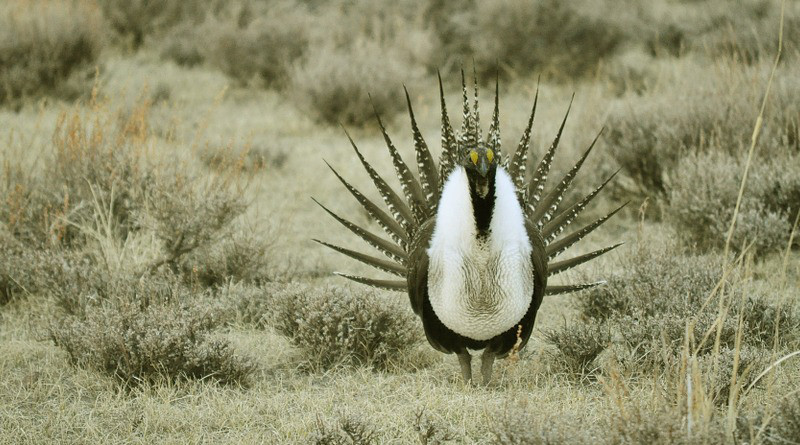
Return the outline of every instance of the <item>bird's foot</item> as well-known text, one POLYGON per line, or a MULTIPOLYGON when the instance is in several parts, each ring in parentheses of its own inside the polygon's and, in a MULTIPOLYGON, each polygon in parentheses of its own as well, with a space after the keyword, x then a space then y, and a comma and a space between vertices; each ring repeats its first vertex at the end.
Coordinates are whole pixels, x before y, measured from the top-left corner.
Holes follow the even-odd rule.
POLYGON ((472 381, 471 355, 466 351, 457 354, 459 362, 461 369, 462 376, 464 380, 465 384, 471 384, 473 380, 472 381))
POLYGON ((491 380, 493 368, 493 364, 496 357, 496 354, 487 350, 485 350, 481 357, 481 372, 484 386, 488 386, 491 380))

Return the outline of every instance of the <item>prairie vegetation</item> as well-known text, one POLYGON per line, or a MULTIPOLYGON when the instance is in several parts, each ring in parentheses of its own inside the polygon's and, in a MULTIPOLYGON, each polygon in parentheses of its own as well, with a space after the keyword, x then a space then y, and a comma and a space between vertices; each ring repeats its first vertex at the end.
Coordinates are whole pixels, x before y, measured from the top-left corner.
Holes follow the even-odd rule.
POLYGON ((800 436, 800 235, 800 83, 800 3, 785 2, 782 55, 766 94, 778 45, 780 0, 686 2, 673 0, 632 4, 618 0, 454 2, 401 0, 382 7, 366 0, 325 2, 290 0, 215 1, 11 0, 0 7, 0 442, 177 443, 211 442, 356 444, 361 443, 726 443, 791 444, 800 436), (435 72, 441 71, 454 125, 459 126, 460 66, 478 73, 486 117, 495 73, 500 77, 500 112, 504 147, 518 143, 540 78, 540 97, 532 143, 537 158, 552 140, 572 91, 577 93, 555 168, 566 169, 603 126, 606 130, 574 187, 589 191, 621 167, 607 194, 588 213, 598 214, 627 199, 634 203, 583 243, 584 252, 622 240, 626 245, 570 274, 572 278, 605 279, 608 284, 584 293, 545 299, 530 345, 517 357, 501 362, 489 388, 462 385, 455 358, 432 351, 404 295, 367 290, 330 275, 333 270, 360 272, 359 266, 323 250, 312 237, 354 247, 353 239, 309 199, 310 195, 361 223, 368 219, 322 162, 323 157, 359 189, 372 190, 338 124, 345 124, 366 157, 383 173, 393 170, 373 114, 377 109, 403 156, 410 160, 412 144, 402 87, 407 84, 422 133, 436 153, 440 119, 435 72), (747 157, 757 118, 761 122, 752 157, 747 157))

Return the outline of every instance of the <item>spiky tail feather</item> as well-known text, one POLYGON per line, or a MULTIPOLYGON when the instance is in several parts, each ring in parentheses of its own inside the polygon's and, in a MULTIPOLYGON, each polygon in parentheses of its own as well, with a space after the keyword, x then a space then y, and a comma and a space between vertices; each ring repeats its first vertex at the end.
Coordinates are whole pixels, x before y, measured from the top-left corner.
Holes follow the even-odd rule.
MULTIPOLYGON (((405 277, 408 265, 407 256, 421 225, 435 213, 443 184, 458 162, 459 149, 476 146, 481 139, 480 132, 477 79, 475 80, 474 103, 470 108, 465 76, 462 68, 463 119, 460 133, 456 135, 451 125, 447 111, 441 78, 438 74, 441 111, 441 137, 442 149, 438 169, 416 123, 409 93, 405 89, 419 179, 415 177, 392 142, 380 117, 376 111, 376 118, 401 185, 403 198, 389 186, 364 157, 348 134, 349 141, 388 209, 388 214, 367 198, 331 167, 338 179, 392 240, 386 240, 339 216, 315 200, 327 213, 389 259, 383 259, 321 241, 314 240, 340 253, 395 276, 405 277)), ((541 231, 546 247, 548 261, 559 255, 593 231, 621 209, 624 205, 578 230, 557 239, 614 176, 616 172, 584 198, 560 213, 558 208, 566 192, 600 136, 596 137, 575 165, 554 188, 545 194, 545 186, 574 98, 573 94, 556 136, 529 181, 525 181, 532 126, 537 108, 539 91, 537 82, 537 89, 527 126, 511 159, 502 158, 516 187, 518 197, 525 205, 527 216, 541 231)), ((550 263, 547 274, 554 275, 594 259, 621 245, 617 244, 569 259, 550 263)), ((496 78, 494 108, 486 143, 500 156, 499 102, 499 83, 496 78)), ((387 280, 362 277, 336 272, 341 276, 359 283, 387 290, 406 291, 406 280, 387 280)), ((547 288, 546 295, 555 295, 583 290, 604 282, 583 284, 552 285, 547 288)))
POLYGON ((510 161, 506 160, 509 175, 512 179, 517 190, 518 199, 522 202, 527 202, 527 189, 525 185, 525 181, 527 168, 528 158, 527 154, 530 146, 531 135, 531 131, 535 115, 538 102, 539 90, 539 85, 537 80, 537 87, 531 113, 526 127, 521 138, 516 151, 510 161))

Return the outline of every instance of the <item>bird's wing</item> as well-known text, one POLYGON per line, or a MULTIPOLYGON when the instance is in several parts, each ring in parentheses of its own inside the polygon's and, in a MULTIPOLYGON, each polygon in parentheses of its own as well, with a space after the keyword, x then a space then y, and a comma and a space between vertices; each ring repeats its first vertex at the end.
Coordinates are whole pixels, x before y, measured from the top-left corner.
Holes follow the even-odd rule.
POLYGON ((427 252, 435 225, 435 216, 428 219, 422 226, 412 242, 409 254, 409 259, 407 271, 407 286, 411 305, 413 310, 416 314, 421 316, 425 298, 428 291, 428 270, 429 258, 427 252))
POLYGON ((534 279, 534 285, 533 304, 538 308, 543 298, 547 284, 548 272, 548 259, 544 242, 541 233, 534 222, 528 219, 526 222, 526 228, 528 236, 532 246, 531 259, 533 267, 534 279))

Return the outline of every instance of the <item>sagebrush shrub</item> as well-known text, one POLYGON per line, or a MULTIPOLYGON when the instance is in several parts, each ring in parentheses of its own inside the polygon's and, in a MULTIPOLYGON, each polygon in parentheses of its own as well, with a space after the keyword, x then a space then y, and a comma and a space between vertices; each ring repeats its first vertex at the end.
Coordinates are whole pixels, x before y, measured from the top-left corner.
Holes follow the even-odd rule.
POLYGON ((160 52, 161 58, 167 60, 171 60, 180 65, 190 67, 202 64, 206 59, 205 41, 200 38, 202 25, 198 25, 193 23, 184 23, 177 25, 167 32, 162 40, 160 52))
POLYGON ((35 283, 38 281, 39 259, 23 245, 0 227, 0 306, 10 301, 16 296, 25 293, 31 293, 36 291, 35 283))
POLYGON ((200 151, 199 156, 203 163, 211 169, 215 171, 220 171, 235 170, 247 172, 256 172, 266 170, 271 170, 276 171, 282 169, 289 159, 289 155, 286 149, 268 145, 260 147, 247 147, 243 150, 236 150, 231 147, 226 147, 222 148, 218 147, 210 148, 200 151))
MULTIPOLYGON (((715 153, 737 156, 748 148, 763 92, 753 85, 763 85, 769 73, 768 64, 762 63, 743 70, 730 63, 717 66, 710 71, 694 59, 688 59, 678 66, 673 79, 662 87, 652 88, 649 94, 629 98, 625 103, 613 108, 608 118, 607 140, 612 148, 612 155, 625 174, 633 180, 630 192, 639 194, 668 196, 673 186, 689 186, 685 178, 675 178, 675 169, 680 161, 694 154, 715 153)), ((777 71, 773 90, 767 103, 764 122, 758 141, 756 164, 773 158, 786 158, 800 151, 797 131, 800 91, 787 69, 777 71)))
POLYGON ((676 181, 671 176, 677 163, 688 154, 711 150, 735 151, 747 141, 748 132, 747 127, 753 125, 748 113, 737 113, 731 117, 726 109, 731 106, 713 102, 714 94, 709 91, 694 91, 690 93, 681 93, 680 105, 676 106, 674 96, 664 97, 659 100, 651 97, 643 98, 632 106, 612 114, 609 119, 609 132, 607 137, 615 160, 646 194, 665 194, 676 181))
POLYGON ((582 320, 579 324, 565 327, 547 335, 546 340, 557 347, 563 361, 574 363, 576 371, 587 366, 606 349, 610 350, 622 366, 635 372, 656 368, 663 369, 677 362, 687 344, 687 333, 690 339, 689 348, 703 360, 714 352, 718 334, 720 355, 735 350, 741 313, 742 356, 755 363, 761 351, 770 351, 775 340, 776 316, 779 312, 778 344, 780 348, 790 348, 797 344, 800 319, 790 306, 777 307, 775 298, 747 285, 735 269, 724 282, 726 315, 719 319, 719 292, 707 303, 708 298, 722 278, 722 263, 719 257, 708 255, 687 255, 672 247, 641 248, 623 261, 624 272, 609 276, 606 284, 585 292, 575 300, 582 320), (603 332, 610 332, 610 340, 602 336, 603 332))
POLYGON ((258 283, 270 279, 270 267, 275 261, 269 251, 273 243, 269 238, 260 237, 253 233, 242 232, 240 233, 227 233, 216 242, 205 246, 189 254, 180 262, 183 273, 198 282, 208 287, 222 285, 230 281, 253 283, 258 283))
POLYGON ((104 290, 109 277, 101 273, 97 265, 92 264, 90 259, 79 253, 64 249, 31 247, 0 230, 0 304, 4 304, 14 298, 30 295, 45 296, 52 298, 61 309, 73 314, 83 312, 83 297, 97 298, 105 294, 104 290))
POLYGON ((552 0, 532 2, 525 0, 504 0, 489 2, 477 2, 448 17, 448 22, 443 29, 450 35, 440 37, 450 49, 458 50, 460 46, 467 46, 460 55, 468 61, 471 56, 482 73, 493 73, 498 64, 503 68, 509 67, 518 73, 547 72, 563 78, 579 76, 591 71, 599 61, 611 54, 623 39, 623 31, 602 14, 592 14, 598 12, 597 8, 585 7, 577 2, 563 2, 552 0))
POLYGON ((111 224, 123 239, 130 231, 136 230, 135 209, 142 201, 149 182, 149 174, 152 167, 147 168, 139 150, 147 136, 144 120, 150 106, 145 102, 126 119, 120 119, 119 115, 93 102, 91 106, 99 108, 95 112, 87 113, 77 110, 60 116, 52 138, 52 147, 43 155, 38 168, 8 176, 5 189, 8 193, 8 198, 0 202, 0 218, 14 237, 30 246, 75 248, 84 245, 88 239, 79 227, 94 225, 97 207, 111 209, 111 224))
POLYGON ((198 40, 208 42, 203 51, 208 62, 241 84, 246 84, 252 81, 269 86, 284 86, 293 63, 306 52, 308 41, 309 14, 305 7, 292 1, 271 2, 268 7, 255 10, 241 9, 230 17, 221 17, 202 26, 203 35, 197 35, 198 40))
POLYGON ((592 320, 603 321, 620 316, 649 316, 673 312, 686 312, 700 305, 720 279, 722 265, 721 260, 710 255, 700 256, 687 256, 665 247, 655 246, 632 253, 622 261, 627 272, 607 277, 607 284, 583 293, 581 298, 575 300, 581 316, 592 320))
POLYGON ((662 61, 636 49, 624 52, 601 64, 598 73, 598 79, 604 79, 610 91, 617 96, 623 96, 627 93, 632 93, 636 95, 643 95, 653 89, 657 82, 662 61))
POLYGON ((545 339, 557 348, 558 352, 557 357, 562 363, 569 374, 573 376, 582 377, 591 376, 596 370, 595 360, 611 343, 611 332, 608 326, 582 322, 578 322, 545 332, 545 339))
POLYGON ((81 0, 9 0, 0 5, 0 105, 18 105, 22 100, 42 94, 58 94, 70 78, 96 62, 101 50, 104 38, 102 15, 92 2, 81 0))
MULTIPOLYGON (((777 26, 780 16, 781 4, 762 0, 745 0, 739 2, 736 9, 729 8, 730 4, 724 1, 708 1, 700 3, 673 1, 665 2, 665 7, 643 8, 639 13, 637 27, 650 32, 641 32, 640 36, 644 39, 644 46, 655 55, 681 55, 691 52, 707 55, 716 58, 734 58, 745 63, 754 63, 761 59, 772 59, 777 48, 777 26)), ((800 6, 787 2, 784 29, 784 44, 793 48, 800 39, 796 24, 800 16, 800 6)), ((785 57, 792 57, 796 55, 784 53, 785 57)))
POLYGON ((439 445, 447 443, 451 443, 456 440, 457 434, 453 427, 449 424, 443 422, 439 419, 434 418, 423 409, 416 413, 414 423, 414 428, 417 432, 417 436, 421 445, 439 445))
POLYGON ((360 125, 374 119, 373 106, 380 113, 394 113, 406 107, 402 97, 402 85, 418 79, 420 72, 409 66, 396 48, 364 38, 345 46, 337 46, 326 43, 311 47, 304 57, 295 65, 290 76, 290 92, 300 106, 322 122, 360 125))
POLYGON ((734 360, 737 355, 736 384, 742 388, 748 387, 754 380, 770 363, 771 353, 767 350, 751 347, 745 347, 737 352, 733 349, 725 347, 714 357, 707 355, 701 358, 700 365, 704 372, 704 386, 710 398, 719 406, 724 406, 728 404, 733 377, 734 367, 734 360))
MULTIPOLYGON (((670 206, 666 216, 686 241, 702 249, 720 248, 725 245, 742 179, 743 162, 722 154, 711 153, 706 155, 690 156, 678 163, 674 173, 674 181, 669 194, 670 206)), ((744 194, 731 241, 731 247, 737 250, 751 242, 756 253, 785 250, 795 217, 800 209, 800 180, 797 173, 800 169, 800 156, 787 156, 774 159, 756 161, 751 165, 744 194)))
POLYGON ((397 303, 386 301, 386 297, 376 292, 360 292, 346 288, 330 286, 326 287, 315 287, 296 285, 288 285, 267 295, 269 306, 265 315, 268 324, 302 350, 306 361, 312 367, 326 369, 340 365, 367 366, 383 370, 420 342, 419 330, 414 316, 397 303))
POLYGON ((584 424, 573 415, 563 416, 555 416, 549 413, 543 413, 532 406, 523 403, 521 404, 509 404, 503 408, 502 412, 496 413, 489 432, 492 439, 489 443, 500 445, 522 445, 571 444, 583 444, 598 443, 593 426, 584 424))
POLYGON ((326 423, 318 419, 316 430, 312 433, 311 442, 318 445, 368 445, 376 442, 376 434, 373 428, 359 416, 342 416, 331 425, 326 423))
POLYGON ((185 379, 211 379, 224 383, 244 383, 254 367, 250 361, 235 354, 232 347, 227 341, 213 337, 213 332, 223 321, 219 308, 209 307, 208 300, 193 294, 174 277, 159 276, 140 280, 128 279, 108 283, 105 290, 108 294, 101 301, 89 294, 84 299, 84 312, 78 315, 65 314, 50 326, 50 336, 56 345, 64 349, 73 364, 100 371, 117 378, 125 386, 185 379))
POLYGON ((197 177, 175 174, 162 176, 154 180, 143 203, 139 219, 142 225, 151 229, 161 244, 163 256, 150 266, 151 270, 164 265, 170 267, 173 271, 177 271, 184 256, 217 240, 220 233, 237 217, 245 210, 246 206, 241 196, 232 190, 225 184, 214 180, 204 183, 203 179, 197 177))
POLYGON ((718 445, 729 443, 729 439, 721 422, 717 418, 707 420, 702 429, 698 428, 690 435, 687 426, 685 409, 667 404, 662 400, 658 400, 658 405, 654 407, 649 406, 644 401, 631 398, 612 411, 608 420, 608 428, 603 431, 603 435, 608 438, 608 443, 620 444, 687 445, 697 445, 701 444, 718 445))
POLYGON ((130 45, 136 48, 142 45, 151 34, 163 32, 183 22, 196 22, 203 18, 211 3, 198 1, 172 0, 153 1, 149 0, 97 0, 111 26, 120 36, 129 41, 130 45))
POLYGON ((8 171, 14 172, 3 185, 9 196, 0 202, 0 218, 6 236, 15 243, 9 254, 9 265, 0 267, 5 297, 24 289, 33 294, 33 288, 51 296, 70 313, 83 312, 80 285, 92 286, 104 274, 114 280, 119 276, 150 274, 163 267, 182 275, 185 282, 212 286, 231 280, 258 281, 267 274, 269 240, 245 236, 232 222, 247 208, 240 183, 241 171, 207 175, 179 172, 159 165, 147 152, 153 137, 149 124, 150 103, 145 99, 129 112, 114 112, 100 99, 94 98, 89 111, 78 109, 59 118, 52 141, 52 152, 44 158, 39 169, 24 172, 10 164, 8 171))
POLYGON ((800 393, 794 391, 793 395, 788 393, 776 411, 776 418, 773 422, 773 428, 770 428, 766 442, 772 444, 789 444, 795 438, 800 437, 800 393))

